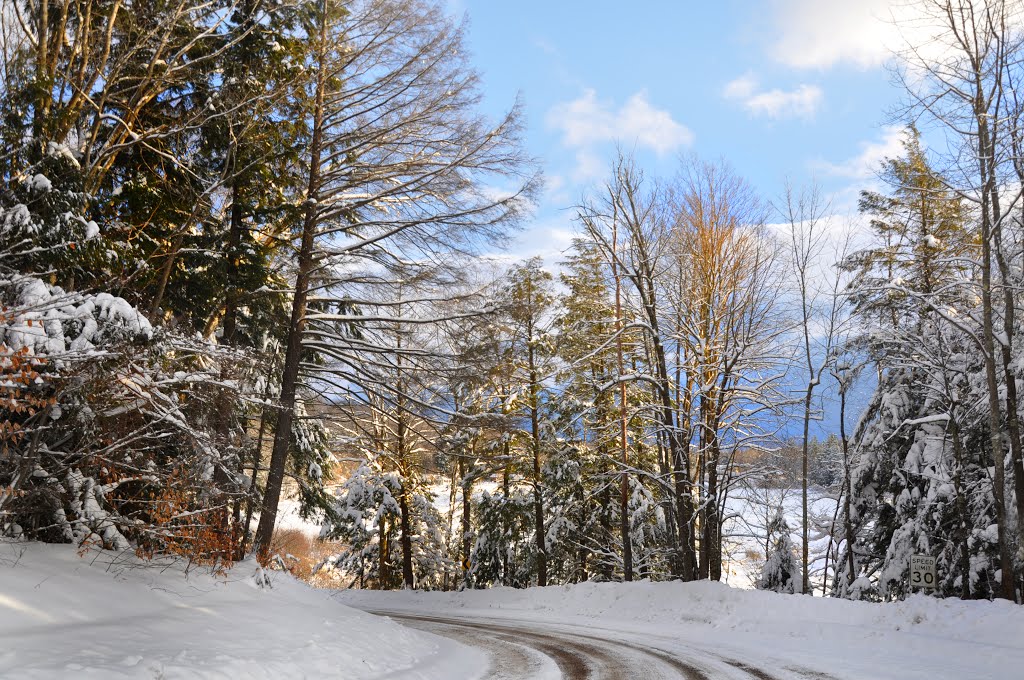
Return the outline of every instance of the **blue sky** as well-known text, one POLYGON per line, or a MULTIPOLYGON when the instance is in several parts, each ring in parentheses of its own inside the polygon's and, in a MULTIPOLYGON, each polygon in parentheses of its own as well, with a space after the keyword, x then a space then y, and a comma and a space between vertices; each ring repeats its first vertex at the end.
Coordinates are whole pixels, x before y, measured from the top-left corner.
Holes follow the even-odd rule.
POLYGON ((816 180, 833 198, 834 210, 842 217, 854 212, 857 192, 871 183, 878 160, 898 152, 898 137, 889 113, 900 98, 884 65, 897 36, 889 20, 892 10, 886 0, 724 0, 718 3, 650 1, 627 6, 620 2, 448 0, 451 13, 469 18, 468 41, 473 63, 482 74, 486 108, 496 116, 511 105, 518 92, 525 102, 528 150, 541 161, 548 182, 536 214, 512 251, 516 255, 542 254, 552 266, 570 239, 572 208, 586 188, 603 179, 617 143, 632 150, 649 176, 672 176, 682 152, 708 159, 725 159, 767 199, 776 199, 786 178, 798 185, 816 180))

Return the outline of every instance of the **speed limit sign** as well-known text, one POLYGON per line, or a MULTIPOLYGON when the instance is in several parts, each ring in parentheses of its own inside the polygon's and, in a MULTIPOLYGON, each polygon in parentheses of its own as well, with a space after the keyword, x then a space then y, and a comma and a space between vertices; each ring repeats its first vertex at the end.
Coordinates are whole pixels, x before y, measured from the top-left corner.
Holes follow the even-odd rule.
POLYGON ((936 558, 931 556, 923 555, 911 555, 910 582, 910 586, 928 589, 933 589, 937 587, 936 568, 936 558))

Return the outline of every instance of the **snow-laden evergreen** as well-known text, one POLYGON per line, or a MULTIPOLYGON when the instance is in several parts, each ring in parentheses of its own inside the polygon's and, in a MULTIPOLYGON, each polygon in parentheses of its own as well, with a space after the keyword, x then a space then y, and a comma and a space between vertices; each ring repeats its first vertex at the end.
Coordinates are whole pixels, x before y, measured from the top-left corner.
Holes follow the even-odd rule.
MULTIPOLYGON (((976 252, 968 239, 966 205, 954 194, 942 189, 942 180, 930 168, 914 129, 905 137, 905 156, 887 161, 886 170, 894 195, 865 194, 861 207, 873 218, 876 244, 852 255, 845 264, 862 274, 850 292, 865 328, 857 342, 877 367, 879 382, 855 429, 852 440, 850 518, 857 540, 838 557, 837 592, 855 597, 902 598, 910 593, 910 559, 913 554, 936 556, 940 594, 967 597, 996 597, 1001 583, 995 502, 994 457, 990 445, 984 360, 977 343, 981 332, 976 320, 982 314, 968 258, 976 252), (921 193, 927 193, 928 203, 920 203, 921 193)), ((1009 485, 1002 494, 1013 497, 1009 485)))
POLYGON ((792 541, 790 527, 780 509, 767 527, 768 539, 771 547, 756 584, 758 589, 791 594, 801 592, 803 587, 800 582, 802 569, 792 541))

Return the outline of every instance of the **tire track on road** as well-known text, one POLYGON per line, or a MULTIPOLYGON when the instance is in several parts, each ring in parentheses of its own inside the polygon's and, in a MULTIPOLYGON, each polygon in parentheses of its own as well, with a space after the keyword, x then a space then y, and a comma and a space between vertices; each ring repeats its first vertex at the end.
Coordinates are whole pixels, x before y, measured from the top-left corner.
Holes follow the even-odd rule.
MULTIPOLYGON (((637 643, 574 632, 539 631, 492 621, 468 621, 430 615, 390 611, 371 611, 375 613, 414 624, 425 623, 431 632, 444 635, 446 630, 469 644, 484 647, 493 653, 492 667, 500 666, 494 677, 509 678, 531 678, 531 674, 509 675, 510 666, 506 651, 480 639, 498 640, 510 647, 529 648, 551 659, 566 680, 623 680, 665 678, 682 678, 686 680, 710 680, 723 677, 721 668, 712 665, 703 667, 681 659, 665 650, 637 643)), ((727 665, 729 677, 741 677, 735 671, 746 677, 762 680, 781 680, 766 672, 742 662, 720 659, 727 665)), ((718 661, 720 657, 709 655, 709 660, 718 661)), ((519 655, 528 654, 520 649, 519 655)))

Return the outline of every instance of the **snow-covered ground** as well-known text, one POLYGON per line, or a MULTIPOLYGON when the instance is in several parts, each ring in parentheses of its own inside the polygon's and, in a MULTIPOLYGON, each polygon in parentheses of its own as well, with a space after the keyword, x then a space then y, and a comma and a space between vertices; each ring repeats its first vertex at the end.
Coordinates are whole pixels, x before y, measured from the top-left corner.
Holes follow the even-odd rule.
POLYGON ((79 557, 71 546, 0 542, 0 677, 24 679, 79 678, 401 678, 436 680, 464 677, 466 669, 484 667, 481 653, 449 640, 401 626, 341 605, 330 591, 314 590, 282 573, 271 573, 273 588, 261 590, 253 580, 254 565, 248 562, 237 565, 227 576, 214 576, 196 567, 186 575, 180 565, 142 565, 135 557, 100 551, 79 557))
MULTIPOLYGON (((505 639, 516 626, 525 635, 561 635, 563 640, 606 640, 625 647, 661 650, 711 672, 707 677, 746 677, 741 669, 759 669, 762 678, 825 677, 846 680, 981 678, 996 680, 1018 678, 1024 665, 1024 607, 1004 602, 964 602, 915 596, 903 603, 873 604, 745 590, 715 583, 597 583, 518 590, 505 588, 457 593, 346 591, 314 590, 282 573, 272 573, 273 587, 265 590, 254 584, 254 564, 244 562, 222 577, 197 568, 185 574, 180 564, 143 565, 132 556, 101 552, 79 557, 71 546, 1 542, 0 557, 0 678, 248 678, 293 677, 397 678, 451 680, 489 677, 489 653, 352 609, 384 610, 468 622, 476 631, 503 626, 505 639)), ((555 666, 536 666, 550 674, 555 666)))
MULTIPOLYGON (((800 546, 802 541, 802 497, 800 488, 750 488, 738 487, 731 490, 726 503, 723 531, 723 582, 742 588, 753 588, 764 564, 766 551, 765 540, 766 528, 778 508, 782 508, 784 516, 790 528, 793 545, 800 546)), ((821 594, 821 577, 825 568, 825 555, 829 548, 829 530, 835 516, 836 500, 822 489, 811 487, 809 491, 809 523, 811 527, 809 545, 811 586, 816 594, 821 594)))
POLYGON ((1024 665, 1024 607, 1005 602, 965 602, 914 596, 901 603, 876 604, 744 590, 717 583, 637 583, 630 584, 598 583, 519 590, 505 588, 451 593, 344 591, 341 601, 365 609, 443 616, 461 620, 502 621, 548 628, 562 625, 626 641, 642 640, 690 658, 704 650, 710 658, 718 654, 764 670, 768 677, 832 677, 842 680, 924 680, 975 678, 1006 680, 1021 678, 1024 665))
MULTIPOLYGON (((72 547, 0 541, 0 678, 203 678, 324 677, 450 680, 493 677, 496 644, 526 644, 530 636, 580 651, 600 639, 605 655, 621 662, 633 650, 663 651, 689 663, 709 677, 740 677, 801 678, 933 680, 947 678, 1016 679, 1024 665, 1024 607, 1002 602, 963 602, 916 595, 902 603, 876 604, 748 591, 763 550, 762 528, 770 508, 781 504, 798 540, 799 492, 754 490, 735 494, 730 501, 731 583, 591 583, 520 590, 506 588, 450 593, 315 590, 280 572, 271 573, 273 588, 257 587, 253 562, 238 564, 226 575, 215 576, 200 567, 185 572, 181 563, 142 564, 133 555, 94 551, 81 558, 72 547), (410 627, 357 610, 405 612, 410 627), (415 628, 450 633, 475 649, 415 628)), ((544 644, 519 654, 533 665, 510 677, 558 677, 561 666, 539 651, 544 644)), ((313 535, 319 527, 298 517, 296 502, 282 506, 282 526, 313 535)), ((827 521, 835 507, 827 497, 815 496, 811 513, 827 521)), ((447 505, 447 489, 437 488, 438 505, 447 505)), ((636 659, 651 664, 650 654, 636 659)))

